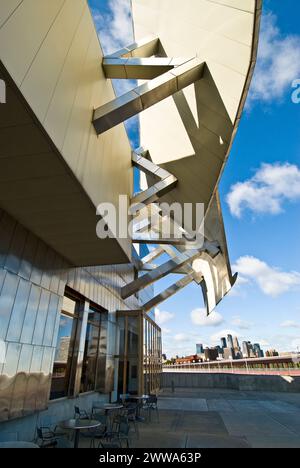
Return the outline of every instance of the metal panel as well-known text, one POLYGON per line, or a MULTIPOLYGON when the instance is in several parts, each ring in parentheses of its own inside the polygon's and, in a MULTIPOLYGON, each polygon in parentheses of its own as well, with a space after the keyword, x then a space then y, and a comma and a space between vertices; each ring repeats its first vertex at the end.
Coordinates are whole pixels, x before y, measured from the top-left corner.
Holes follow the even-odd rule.
POLYGON ((46 255, 47 246, 43 243, 45 242, 40 241, 37 249, 34 261, 34 267, 31 276, 30 280, 34 283, 38 285, 40 285, 42 277, 43 271, 43 267, 46 255))
POLYGON ((20 342, 23 343, 28 343, 28 344, 32 343, 33 336, 37 313, 40 301, 41 293, 41 288, 35 285, 31 285, 31 289, 30 293, 27 307, 24 320, 20 342))
POLYGON ((28 233, 24 249, 22 256, 22 259, 19 271, 19 275, 24 278, 29 280, 32 272, 33 264, 38 244, 38 240, 36 236, 35 237, 32 233, 28 233))
POLYGON ((19 271, 23 251, 26 239, 26 231, 24 227, 18 224, 15 230, 8 253, 5 264, 5 268, 12 272, 17 274, 19 271))
POLYGON ((47 317, 47 321, 46 323, 44 336, 43 343, 44 346, 52 346, 53 340, 54 331, 57 319, 60 314, 61 311, 59 310, 60 300, 59 296, 54 294, 51 294, 50 299, 47 317))
POLYGON ((15 275, 9 272, 7 272, 1 293, 0 300, 0 339, 3 340, 5 339, 14 303, 15 297, 17 290, 19 282, 19 278, 15 275))
POLYGON ((44 334, 46 321, 50 297, 50 292, 46 291, 47 290, 42 290, 39 306, 36 320, 35 324, 33 337, 32 344, 37 345, 42 345, 43 341, 44 334))
POLYGON ((22 279, 20 281, 15 299, 14 306, 11 315, 10 322, 6 338, 8 342, 9 341, 19 342, 21 336, 24 319, 28 302, 31 284, 27 281, 22 279))
POLYGON ((19 359, 21 351, 21 345, 16 343, 8 343, 6 357, 6 361, 3 367, 2 375, 0 377, 0 421, 3 420, 8 419, 10 415, 12 395, 18 366, 19 359))
POLYGON ((33 351, 33 347, 29 345, 23 345, 21 351, 13 390, 12 395, 10 413, 10 418, 15 418, 23 416, 24 406, 24 401, 26 397, 27 387, 31 362, 33 351))

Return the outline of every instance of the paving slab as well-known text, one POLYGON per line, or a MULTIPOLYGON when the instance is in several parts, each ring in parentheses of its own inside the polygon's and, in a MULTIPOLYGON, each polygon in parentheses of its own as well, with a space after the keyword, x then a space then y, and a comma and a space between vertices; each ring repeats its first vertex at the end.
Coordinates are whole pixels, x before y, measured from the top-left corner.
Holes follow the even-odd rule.
POLYGON ((253 448, 300 448, 300 438, 293 436, 276 436, 268 435, 270 436, 259 437, 252 435, 247 437, 248 442, 252 445, 253 448))
POLYGON ((198 411, 208 411, 207 402, 206 404, 206 399, 194 398, 171 398, 165 397, 160 399, 158 405, 160 410, 165 410, 198 411))
POLYGON ((295 434, 288 428, 265 413, 262 414, 257 412, 251 412, 231 413, 221 412, 220 414, 230 435, 237 436, 247 436, 255 434, 259 436, 266 436, 271 434, 275 436, 294 436, 295 434))
POLYGON ((252 448, 250 443, 244 438, 238 437, 234 437, 226 436, 228 437, 208 436, 198 436, 192 435, 194 436, 188 436, 186 448, 252 448))
POLYGON ((300 418, 300 409, 294 405, 285 401, 274 400, 272 401, 260 401, 260 404, 263 409, 268 411, 269 412, 276 412, 285 414, 288 413, 294 414, 296 411, 298 415, 300 418))

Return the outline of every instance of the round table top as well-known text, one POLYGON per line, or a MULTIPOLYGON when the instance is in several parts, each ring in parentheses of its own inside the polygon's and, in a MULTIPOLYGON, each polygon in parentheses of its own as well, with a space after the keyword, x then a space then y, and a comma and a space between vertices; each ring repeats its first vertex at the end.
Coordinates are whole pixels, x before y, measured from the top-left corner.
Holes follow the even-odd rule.
POLYGON ((1 442, 0 445, 0 449, 5 448, 9 449, 10 448, 25 448, 31 449, 31 448, 35 449, 40 448, 39 446, 33 443, 28 442, 16 441, 13 441, 9 442, 1 442))
POLYGON ((101 422, 100 422, 96 420, 87 420, 81 419, 83 420, 77 419, 69 419, 71 420, 64 421, 59 424, 60 427, 64 429, 80 430, 87 429, 92 429, 101 426, 101 422))
POLYGON ((105 404, 101 407, 103 407, 103 409, 108 410, 114 410, 121 409, 125 406, 121 404, 105 404))

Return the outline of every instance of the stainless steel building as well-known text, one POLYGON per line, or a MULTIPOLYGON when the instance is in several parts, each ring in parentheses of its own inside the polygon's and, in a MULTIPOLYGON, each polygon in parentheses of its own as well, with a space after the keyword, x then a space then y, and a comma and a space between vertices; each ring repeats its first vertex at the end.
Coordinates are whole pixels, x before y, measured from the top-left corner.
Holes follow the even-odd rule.
MULTIPOLYGON (((86 0, 0 0, 0 81, 5 84, 5 99, 0 99, 0 342, 5 344, 5 355, 0 363, 0 432, 17 432, 20 437, 32 439, 37 423, 51 423, 72 416, 74 404, 89 409, 94 399, 115 400, 120 393, 158 392, 161 367, 161 332, 150 313, 153 307, 195 281, 210 313, 234 285, 236 277, 231 272, 218 192, 218 184, 238 126, 255 64, 261 8, 261 0, 132 0, 135 43, 105 58, 86 0), (101 239, 96 235, 96 206, 105 202, 118 208, 121 194, 135 205, 135 212, 128 212, 128 223, 134 217, 136 226, 147 218, 145 211, 157 208, 157 202, 203 203, 205 220, 204 244, 191 249, 186 241, 163 237, 161 229, 165 222, 180 223, 176 217, 158 210, 159 223, 150 231, 136 227, 133 239, 122 236, 108 223, 106 227, 109 237, 101 239), (125 119, 140 113, 141 149, 131 148, 124 125, 125 119), (116 98, 112 78, 139 80, 138 87, 120 98, 116 98), (156 297, 150 287, 163 276, 181 273, 182 278, 156 297), (133 194, 133 167, 138 167, 145 175, 140 194, 133 194), (139 259, 133 245, 154 243, 155 248, 139 259), (168 255, 168 260, 153 265, 155 259, 168 255)), ((184 234, 194 231, 195 221, 192 216, 184 234)))

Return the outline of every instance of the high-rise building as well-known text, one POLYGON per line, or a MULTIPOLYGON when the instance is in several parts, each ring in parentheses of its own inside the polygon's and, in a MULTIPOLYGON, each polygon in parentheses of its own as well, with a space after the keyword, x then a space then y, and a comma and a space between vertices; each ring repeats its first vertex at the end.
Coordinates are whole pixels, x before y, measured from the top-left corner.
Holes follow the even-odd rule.
POLYGON ((206 348, 204 349, 205 359, 207 361, 216 361, 219 356, 219 353, 218 348, 206 348))
MULTIPOLYGON (((204 296, 207 312, 213 311, 237 280, 231 273, 218 185, 238 128, 253 73, 257 51, 260 11, 256 1, 241 5, 238 12, 229 2, 173 2, 169 0, 131 0, 134 35, 131 44, 122 44, 122 51, 107 51, 111 56, 105 58, 87 0, 0 1, 0 175, 0 336, 10 357, 0 368, 0 423, 5 420, 5 432, 34 439, 40 411, 56 425, 69 407, 71 417, 76 404, 89 411, 92 399, 117 401, 121 393, 147 394, 159 392, 162 354, 161 328, 149 316, 158 305, 195 281, 199 272, 194 265, 200 260, 203 277, 198 289, 204 296), (183 208, 188 202, 195 212, 182 223, 179 215, 172 212, 172 224, 178 227, 181 246, 175 258, 173 231, 167 238, 158 204, 162 199, 183 208), (210 235, 190 250, 182 235, 192 238, 198 227, 195 207, 200 202, 204 209, 205 231, 210 235), (113 85, 113 78, 148 81, 123 96, 117 98, 113 85), (155 296, 153 285, 162 278, 184 270, 186 275, 155 296), (124 121, 139 114, 140 118, 136 140, 129 140, 124 121), (144 218, 144 205, 148 214, 156 210, 156 220, 144 218), (147 175, 136 184, 135 169, 147 175), (137 230, 142 217, 144 230, 137 230), (153 242, 164 247, 148 248, 153 242)), ((163 212, 164 221, 171 221, 171 214, 163 212)))
POLYGON ((233 339, 232 335, 228 334, 227 337, 227 347, 230 348, 234 349, 234 346, 233 339))
POLYGON ((233 340, 233 346, 235 350, 240 350, 240 347, 239 342, 237 337, 234 337, 233 340))
POLYGON ((198 355, 202 355, 204 353, 204 349, 202 344, 196 344, 196 354, 198 355))
POLYGON ((235 353, 233 348, 226 347, 223 351, 224 360, 231 360, 235 359, 235 353))
POLYGON ((248 358, 250 357, 250 353, 249 342, 243 341, 242 346, 242 353, 244 358, 248 358))
POLYGON ((221 340, 221 345, 222 349, 226 348, 227 346, 226 338, 224 337, 222 337, 221 340))
POLYGON ((264 357, 264 354, 262 350, 261 349, 260 344, 256 343, 254 345, 253 343, 253 348, 254 354, 257 356, 255 357, 261 358, 259 357, 264 357))

